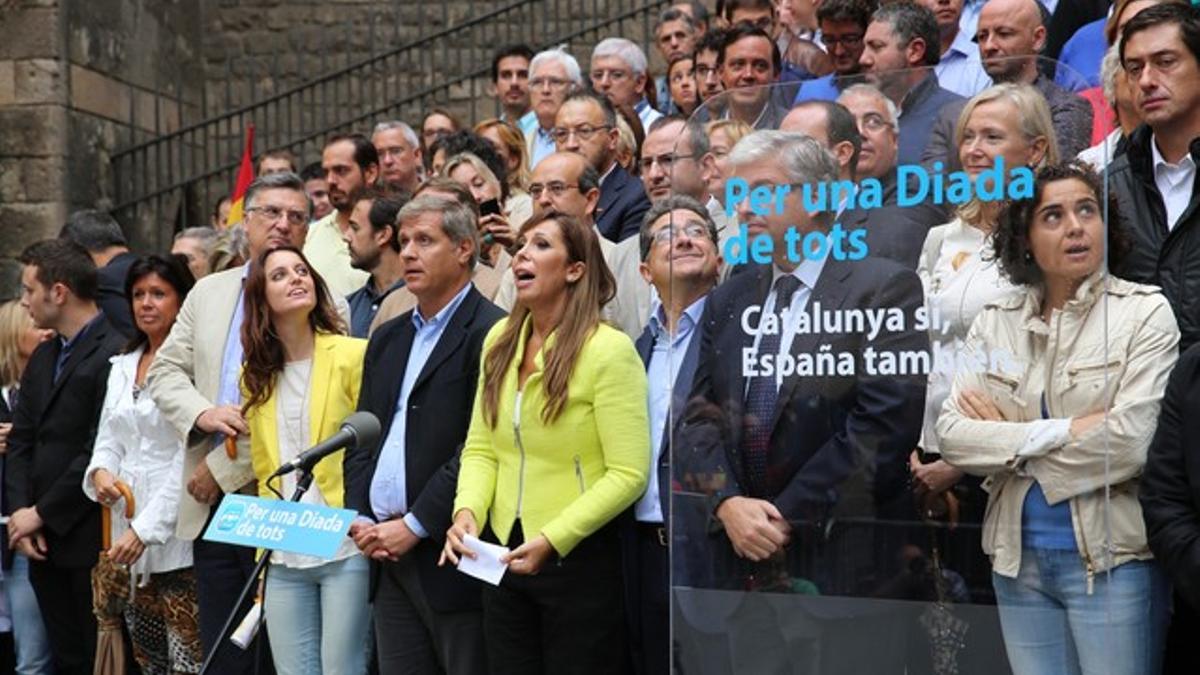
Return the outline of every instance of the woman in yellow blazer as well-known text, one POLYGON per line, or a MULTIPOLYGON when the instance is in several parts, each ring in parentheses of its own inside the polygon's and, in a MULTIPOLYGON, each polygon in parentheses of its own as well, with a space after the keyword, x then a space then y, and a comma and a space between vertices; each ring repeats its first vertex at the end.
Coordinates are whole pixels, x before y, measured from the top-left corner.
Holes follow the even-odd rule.
MULTIPOLYGON (((291 460, 310 445, 337 432, 343 419, 356 410, 366 341, 348 337, 323 282, 298 249, 284 246, 268 249, 253 264, 245 285, 245 318, 242 331, 245 360, 242 377, 244 411, 250 431, 252 461, 261 495, 270 496, 267 479, 281 463, 291 460)), ((369 572, 367 563, 348 536, 331 560, 284 552, 274 552, 268 569, 263 608, 276 671, 281 675, 362 675, 366 672, 369 572)), ((301 501, 335 507, 343 506, 342 451, 315 464, 313 484, 301 501)), ((289 496, 295 488, 295 473, 285 476, 276 488, 289 496)))
POLYGON ((507 572, 498 587, 484 586, 483 606, 489 665, 493 673, 613 673, 626 671, 620 549, 614 518, 640 497, 647 483, 650 451, 645 370, 628 336, 600 322, 600 307, 615 294, 615 285, 593 229, 570 217, 551 211, 524 224, 513 265, 518 297, 511 316, 496 325, 485 340, 483 361, 472 421, 462 456, 452 527, 448 533, 442 562, 473 555, 464 539, 470 535, 510 546, 507 572))

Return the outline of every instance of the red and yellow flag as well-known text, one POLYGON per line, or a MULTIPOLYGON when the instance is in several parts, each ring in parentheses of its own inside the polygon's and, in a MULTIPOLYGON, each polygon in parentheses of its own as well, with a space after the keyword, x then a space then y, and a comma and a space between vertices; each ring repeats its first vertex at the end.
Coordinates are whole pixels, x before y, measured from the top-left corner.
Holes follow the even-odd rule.
POLYGON ((249 123, 246 130, 245 144, 237 177, 231 198, 231 207, 227 218, 223 226, 227 227, 244 219, 244 196, 248 187, 255 177, 253 161, 254 125, 249 123))

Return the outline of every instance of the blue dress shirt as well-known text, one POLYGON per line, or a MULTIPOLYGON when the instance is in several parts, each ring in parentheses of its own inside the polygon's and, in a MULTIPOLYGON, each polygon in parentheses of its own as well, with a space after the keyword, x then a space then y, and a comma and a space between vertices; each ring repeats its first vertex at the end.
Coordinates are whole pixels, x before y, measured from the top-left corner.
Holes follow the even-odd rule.
POLYGON ((973 41, 973 36, 966 33, 960 28, 949 50, 941 56, 939 63, 934 68, 940 86, 968 99, 992 85, 992 81, 985 71, 979 56, 978 45, 973 41))
POLYGON ((803 82, 794 100, 793 105, 806 101, 835 101, 842 91, 834 81, 834 73, 818 78, 803 82))
POLYGON ((654 341, 647 371, 649 386, 649 404, 651 447, 650 479, 645 493, 635 505, 635 516, 638 521, 659 524, 665 522, 659 494, 658 467, 663 449, 662 444, 669 415, 672 396, 681 366, 703 312, 706 300, 706 295, 690 305, 681 316, 674 337, 668 332, 664 310, 661 303, 651 317, 648 325, 654 337, 654 341))
POLYGON ((413 310, 412 317, 415 333, 403 377, 392 424, 382 446, 370 487, 370 504, 377 521, 382 522, 402 515, 405 523, 413 533, 422 538, 428 537, 428 533, 408 510, 409 506, 406 490, 406 439, 408 400, 417 379, 444 332, 449 320, 455 313, 472 286, 469 282, 446 306, 430 319, 425 320, 418 308, 413 310))
POLYGON ((533 132, 533 137, 531 150, 530 167, 531 170, 543 159, 557 150, 549 129, 542 129, 539 125, 533 132))
MULTIPOLYGON (((240 374, 243 361, 243 350, 240 333, 244 318, 244 284, 249 271, 249 264, 242 266, 242 287, 239 291, 232 318, 227 335, 224 351, 217 399, 214 405, 237 405, 241 403, 240 374)), ((222 446, 226 437, 222 434, 216 434, 214 447, 222 446)))
POLYGON ((62 371, 74 348, 80 341, 100 319, 104 314, 102 309, 91 319, 69 340, 59 334, 58 338, 61 346, 60 351, 55 364, 54 382, 57 383, 62 371))
POLYGON ((376 292, 374 279, 369 277, 363 287, 347 296, 347 301, 350 308, 350 333, 352 337, 367 338, 371 326, 382 302, 394 291, 404 286, 403 277, 381 293, 376 292))

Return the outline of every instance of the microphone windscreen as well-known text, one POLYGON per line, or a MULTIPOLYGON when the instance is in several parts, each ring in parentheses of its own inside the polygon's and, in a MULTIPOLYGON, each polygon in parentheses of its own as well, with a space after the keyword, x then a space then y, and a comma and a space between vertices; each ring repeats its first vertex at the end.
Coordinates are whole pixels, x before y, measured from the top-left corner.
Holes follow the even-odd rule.
POLYGON ((381 423, 373 413, 365 411, 361 411, 348 416, 343 422, 342 427, 350 429, 355 437, 354 448, 371 448, 378 442, 381 432, 381 423))

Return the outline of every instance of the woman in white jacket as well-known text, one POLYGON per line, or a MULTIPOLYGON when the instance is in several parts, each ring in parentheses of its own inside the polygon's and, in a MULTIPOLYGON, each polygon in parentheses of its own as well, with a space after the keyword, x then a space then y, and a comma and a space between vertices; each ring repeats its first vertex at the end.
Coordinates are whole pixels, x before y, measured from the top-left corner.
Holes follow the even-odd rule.
POLYGON ((126 352, 113 358, 91 462, 86 470, 82 488, 88 496, 109 508, 123 499, 115 484, 120 480, 132 489, 136 511, 128 523, 114 511, 111 548, 106 552, 111 562, 130 568, 132 596, 124 614, 138 663, 144 673, 198 673, 202 655, 197 626, 197 600, 192 568, 191 543, 174 537, 180 493, 179 477, 182 473, 183 441, 159 412, 152 399, 143 391, 147 369, 171 328, 194 279, 181 259, 152 256, 138 260, 131 266, 124 286, 130 300, 137 333, 126 352))

